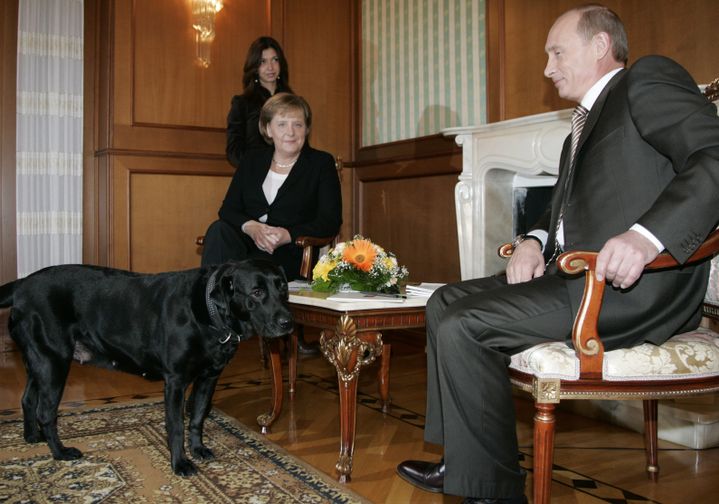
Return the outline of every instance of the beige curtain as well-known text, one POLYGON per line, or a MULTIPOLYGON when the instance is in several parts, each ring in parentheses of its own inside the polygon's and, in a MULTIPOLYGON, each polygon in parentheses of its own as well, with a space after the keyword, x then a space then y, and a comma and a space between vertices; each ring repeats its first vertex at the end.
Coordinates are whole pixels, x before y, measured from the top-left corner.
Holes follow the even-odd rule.
POLYGON ((78 263, 82 261, 82 137, 83 107, 83 0, 20 0, 18 22, 17 115, 17 164, 16 171, 18 276, 23 277, 46 266, 67 263, 78 263))

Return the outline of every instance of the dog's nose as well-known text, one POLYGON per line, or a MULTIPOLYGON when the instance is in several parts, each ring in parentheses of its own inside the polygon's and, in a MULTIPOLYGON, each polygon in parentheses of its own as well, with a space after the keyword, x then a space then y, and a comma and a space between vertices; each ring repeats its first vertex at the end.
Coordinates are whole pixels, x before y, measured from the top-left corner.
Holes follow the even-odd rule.
POLYGON ((288 332, 292 330, 293 326, 293 319, 290 317, 280 317, 278 320, 278 324, 283 330, 288 331, 288 332))

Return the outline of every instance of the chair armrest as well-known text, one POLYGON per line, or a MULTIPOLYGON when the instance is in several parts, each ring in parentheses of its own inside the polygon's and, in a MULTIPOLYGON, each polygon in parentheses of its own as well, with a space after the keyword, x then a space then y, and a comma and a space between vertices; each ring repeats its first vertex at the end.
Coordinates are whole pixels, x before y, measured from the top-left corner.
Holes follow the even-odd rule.
MULTIPOLYGON (((600 311, 605 283, 596 281, 595 270, 597 252, 575 251, 562 253, 557 260, 558 266, 561 270, 571 274, 577 274, 585 271, 585 286, 584 295, 578 312, 575 318, 572 333, 573 344, 580 362, 580 379, 602 378, 603 345, 597 331, 597 322, 600 311)), ((498 255, 503 258, 510 258, 514 250, 511 241, 501 245, 498 249, 498 255)))
POLYGON ((577 274, 585 271, 585 285, 583 297, 572 328, 572 339, 574 348, 580 363, 580 379, 601 379, 602 375, 604 348, 597 329, 597 325, 602 303, 605 281, 598 281, 595 274, 597 252, 579 251, 569 251, 560 255, 557 260, 557 265, 559 269, 569 274, 577 274))
POLYGON ((512 256, 513 250, 513 246, 511 242, 507 242, 499 246, 498 251, 498 255, 503 258, 508 258, 512 256))
MULTIPOLYGON (((700 247, 695 252, 684 264, 690 264, 713 256, 719 253, 719 228, 710 234, 700 247)), ((662 269, 676 267, 680 264, 667 252, 659 254, 652 262, 645 266, 645 269, 662 269)), ((498 247, 498 255, 503 258, 507 258, 511 257, 513 250, 511 242, 507 242, 498 247)))
POLYGON ((313 258, 313 251, 314 247, 320 248, 326 246, 335 244, 337 237, 338 236, 324 237, 298 236, 295 241, 296 245, 303 248, 303 254, 299 274, 304 278, 311 281, 312 280, 313 258))
POLYGON ((295 240, 295 244, 300 247, 315 246, 319 247, 323 247, 332 244, 335 240, 337 236, 327 237, 322 237, 300 236, 295 240))
MULTIPOLYGON (((572 340, 580 362, 580 378, 600 378, 602 373, 603 345, 597 330, 597 323, 600 312, 605 283, 597 281, 595 271, 598 252, 576 251, 570 251, 562 254, 558 257, 557 264, 559 269, 569 274, 576 274, 585 271, 585 286, 584 293, 580 307, 575 319, 572 334, 572 340)), ((719 252, 719 230, 714 230, 695 252, 683 265, 696 263, 712 257, 719 252)), ((660 254, 651 262, 645 266, 645 270, 653 270, 674 268, 681 265, 668 253, 664 252, 660 254)))
MULTIPOLYGON (((577 274, 585 271, 585 286, 584 293, 579 310, 575 318, 572 333, 572 339, 575 350, 580 361, 580 379, 601 378, 604 348, 597 330, 597 324, 601 308, 605 282, 597 281, 595 271, 598 252, 580 251, 568 251, 560 255, 557 260, 557 265, 559 269, 569 274, 577 274)), ((683 265, 696 263, 712 257, 719 253, 719 230, 714 230, 695 252, 683 265)), ((645 270, 653 270, 673 268, 681 265, 667 252, 660 254, 650 263, 645 266, 645 270)), ((505 258, 511 257, 513 251, 511 243, 505 243, 499 247, 498 254, 505 258)))
MULTIPOLYGON (((320 248, 329 245, 334 245, 338 236, 326 237, 322 237, 300 236, 295 240, 295 244, 303 249, 302 261, 300 267, 300 275, 304 278, 311 280, 311 274, 313 266, 312 262, 313 250, 314 246, 320 248)), ((204 246, 204 235, 196 237, 195 244, 199 246, 204 246)))

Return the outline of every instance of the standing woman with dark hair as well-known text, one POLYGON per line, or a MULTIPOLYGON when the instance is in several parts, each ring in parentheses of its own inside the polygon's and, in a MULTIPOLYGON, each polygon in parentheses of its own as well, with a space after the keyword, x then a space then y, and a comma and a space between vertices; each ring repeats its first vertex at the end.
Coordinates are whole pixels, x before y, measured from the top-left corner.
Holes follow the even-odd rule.
POLYGON ((228 161, 237 169, 240 165, 240 160, 246 151, 258 148, 264 148, 268 146, 260 133, 259 126, 259 116, 262 106, 270 97, 279 92, 287 92, 292 93, 289 83, 289 74, 288 65, 280 45, 274 38, 263 36, 257 39, 250 45, 244 65, 243 74, 243 94, 233 96, 227 120, 227 140, 226 153, 228 161))

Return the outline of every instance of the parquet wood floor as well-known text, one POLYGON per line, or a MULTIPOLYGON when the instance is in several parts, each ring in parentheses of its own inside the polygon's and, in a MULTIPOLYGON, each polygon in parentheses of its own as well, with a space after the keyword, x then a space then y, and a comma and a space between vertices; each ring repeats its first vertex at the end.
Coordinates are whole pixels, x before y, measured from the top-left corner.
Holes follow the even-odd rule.
MULTIPOLYGON (((557 427, 553 503, 636 503, 651 502, 686 504, 715 502, 719 484, 719 448, 697 451, 660 441, 661 476, 658 484, 651 483, 644 475, 644 453, 640 434, 560 410, 557 427)), ((375 367, 366 368, 360 378, 354 463, 350 488, 377 503, 453 504, 462 501, 459 497, 431 494, 415 489, 395 476, 394 468, 401 461, 410 458, 434 460, 442 456, 439 447, 425 444, 422 439, 425 402, 425 358, 421 333, 393 332, 384 336, 393 344, 390 390, 394 408, 384 416, 379 408, 375 367)), ((339 448, 339 407, 334 369, 322 357, 301 357, 298 368, 300 377, 294 402, 286 401, 282 415, 269 435, 270 439, 325 473, 333 475, 339 448)), ((255 417, 270 405, 270 374, 260 366, 257 339, 242 344, 237 355, 225 370, 214 398, 215 406, 258 431, 255 417)), ((84 404, 127 401, 138 395, 162 396, 162 384, 137 377, 87 366, 73 365, 61 407, 68 408, 84 404)), ((25 378, 19 353, 0 352, 0 415, 18 411, 25 378)), ((530 400, 519 396, 516 400, 520 449, 527 467, 531 467, 532 442, 531 421, 533 410, 530 400)), ((7 337, 5 315, 0 310, 0 338, 7 337)), ((531 495, 531 470, 527 486, 527 495, 531 495)))

